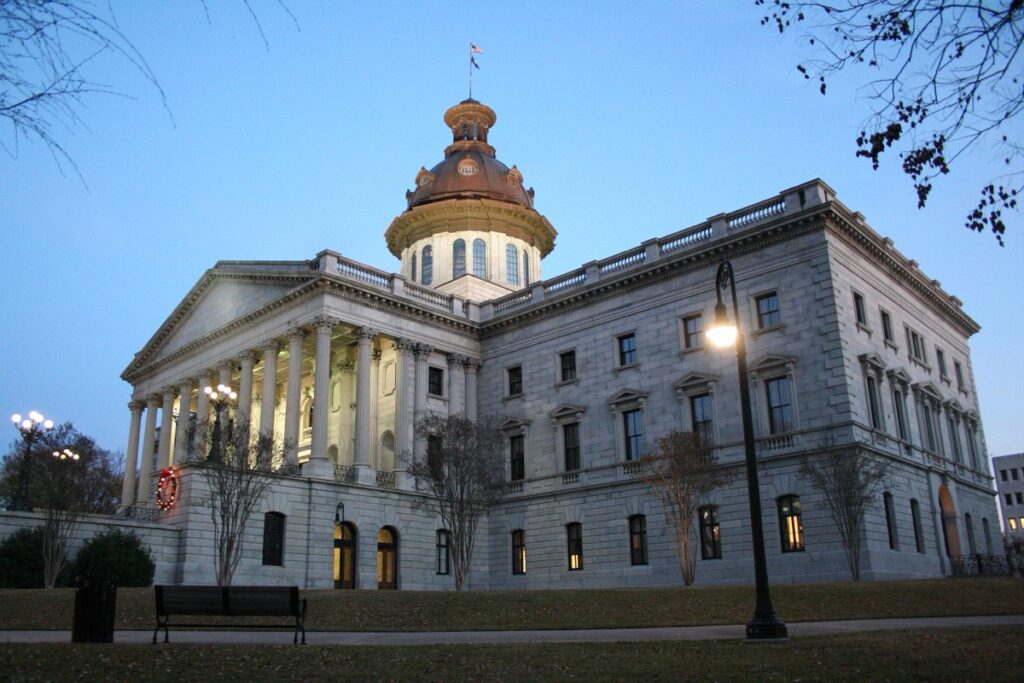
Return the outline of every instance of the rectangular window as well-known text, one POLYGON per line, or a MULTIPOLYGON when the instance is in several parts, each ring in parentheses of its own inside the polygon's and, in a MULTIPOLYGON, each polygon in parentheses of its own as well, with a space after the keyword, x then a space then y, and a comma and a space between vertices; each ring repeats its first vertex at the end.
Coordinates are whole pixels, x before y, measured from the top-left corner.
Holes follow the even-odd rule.
POLYGON ((965 423, 964 430, 968 453, 972 465, 976 470, 979 469, 979 462, 974 433, 969 423, 965 423))
POLYGON ((436 531, 436 573, 440 575, 446 575, 450 574, 450 532, 444 529, 436 531))
POLYGON ((1014 518, 1008 518, 1009 527, 1011 531, 1015 531, 1017 528, 1016 519, 1014 518))
POLYGON ((512 532, 512 573, 515 575, 521 575, 526 573, 526 559, 525 532, 522 530, 516 530, 512 532))
POLYGON ((872 429, 881 429, 881 411, 876 379, 873 375, 869 374, 866 378, 868 398, 869 417, 872 429))
POLYGON ((714 559, 721 559, 722 555, 721 549, 720 528, 716 506, 704 506, 698 510, 701 545, 701 555, 703 560, 714 559))
POLYGON ((713 440, 713 416, 711 395, 706 393, 690 397, 691 419, 691 428, 693 433, 699 435, 703 441, 710 444, 713 440))
POLYGON ((948 378, 944 352, 940 349, 937 346, 935 350, 936 355, 936 359, 940 375, 941 378, 946 379, 948 378))
POLYGON ((778 297, 776 292, 771 292, 760 296, 755 299, 757 311, 759 329, 763 329, 777 325, 781 322, 778 297))
POLYGON ((684 338, 684 347, 688 349, 699 347, 703 345, 703 322, 702 315, 698 314, 683 318, 684 338))
POLYGON ((1017 481, 1018 479, 1018 469, 1016 468, 1012 468, 1011 471, 1011 476, 1012 480, 1017 481))
POLYGON ((1004 495, 1005 503, 1008 507, 1013 505, 1012 493, 1006 493, 1004 495))
POLYGON ((634 332, 617 337, 619 365, 622 366, 630 365, 637 362, 636 337, 634 332))
POLYGON ((888 534, 889 546, 891 550, 898 550, 898 542, 897 529, 893 497, 890 493, 886 492, 883 495, 884 507, 888 534))
POLYGON ((575 351, 568 351, 559 354, 560 372, 560 382, 567 382, 573 381, 577 378, 576 363, 576 356, 575 351))
POLYGON ((1024 497, 1021 492, 1016 492, 1015 495, 1015 501, 1017 505, 1020 505, 1024 504, 1024 497))
POLYGON ((800 503, 798 496, 790 495, 778 498, 778 509, 782 552, 795 552, 804 550, 804 544, 800 503))
POLYGON ((904 403, 902 393, 895 389, 892 394, 893 398, 898 435, 901 440, 905 441, 909 441, 904 403))
POLYGON ((648 561, 647 546, 646 519, 644 515, 634 515, 629 518, 630 538, 630 553, 632 565, 646 565, 648 561))
POLYGON ((580 469, 580 452, 579 423, 564 424, 563 426, 564 465, 567 472, 575 471, 580 469))
POLYGON ((508 396, 517 396, 521 395, 523 390, 522 371, 522 366, 516 366, 507 369, 507 378, 508 396))
POLYGON ((957 383, 958 390, 964 391, 965 389, 963 373, 962 367, 959 361, 954 361, 954 368, 955 376, 957 383))
POLYGON ((582 541, 582 527, 580 523, 571 523, 566 526, 567 532, 567 541, 568 569, 571 571, 582 570, 582 565, 583 546, 582 541))
POLYGON ((1001 480, 1005 482, 1008 481, 1008 475, 1007 470, 1003 469, 1005 470, 1000 470, 1000 472, 1001 480))
POLYGON ((960 442, 958 437, 956 423, 952 416, 948 416, 947 419, 947 425, 952 453, 955 463, 962 464, 962 454, 960 442))
POLYGON ((444 369, 433 367, 428 367, 428 393, 435 396, 444 396, 444 369))
POLYGON ((643 425, 642 414, 639 409, 635 409, 623 412, 623 420, 625 440, 625 452, 627 461, 631 461, 636 460, 643 456, 643 425))
POLYGON ((906 331, 908 348, 908 354, 911 359, 916 360, 923 364, 927 364, 924 338, 911 328, 905 327, 906 331))
POLYGON ((928 399, 924 399, 921 404, 922 408, 922 416, 924 431, 924 445, 927 450, 934 452, 936 451, 935 429, 932 411, 928 403, 928 399))
POLYGON ((266 566, 283 566, 283 551, 285 528, 285 515, 277 512, 267 512, 264 517, 263 551, 262 564, 266 566))
POLYGON ((884 310, 880 310, 880 315, 882 324, 883 336, 885 342, 894 343, 894 337, 890 313, 884 310))
POLYGON ((923 532, 920 509, 918 501, 915 499, 911 499, 911 508, 914 527, 916 549, 918 553, 924 553, 925 549, 923 532))
POLYGON ((854 291, 853 295, 856 321, 860 325, 867 326, 867 317, 864 299, 862 295, 854 291))
POLYGON ((510 467, 511 481, 522 481, 525 477, 525 463, 524 458, 525 452, 524 448, 525 444, 523 435, 510 436, 510 467))
POLYGON ((791 431, 793 427, 792 402, 790 381, 788 377, 773 378, 765 382, 767 396, 769 432, 775 434, 791 431))
POLYGON ((428 468, 431 476, 435 481, 441 481, 444 477, 443 466, 442 441, 442 437, 438 435, 427 435, 426 451, 428 468))

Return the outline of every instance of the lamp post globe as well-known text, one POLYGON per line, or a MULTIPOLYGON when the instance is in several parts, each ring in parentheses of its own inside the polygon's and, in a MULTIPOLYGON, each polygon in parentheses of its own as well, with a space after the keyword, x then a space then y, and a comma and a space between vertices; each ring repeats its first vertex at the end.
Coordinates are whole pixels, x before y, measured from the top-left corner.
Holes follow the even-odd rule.
POLYGON ((763 640, 782 639, 787 637, 786 625, 776 616, 771 602, 766 563, 760 495, 746 357, 745 340, 740 328, 739 313, 734 275, 731 263, 726 260, 721 263, 716 274, 716 292, 715 325, 706 332, 707 337, 717 346, 724 348, 735 345, 737 362, 750 516, 755 572, 756 601, 753 619, 746 625, 746 635, 749 640, 763 640), (728 319, 728 313, 722 298, 722 292, 728 289, 731 294, 733 314, 732 323, 728 319))
POLYGON ((229 386, 220 383, 216 388, 208 386, 204 387, 204 393, 208 396, 210 404, 215 413, 215 419, 208 458, 212 462, 220 462, 223 457, 222 437, 221 433, 222 423, 222 415, 226 410, 237 398, 237 393, 229 386))
POLYGON ((23 451, 17 468, 15 492, 8 506, 8 510, 15 511, 33 511, 28 491, 28 484, 30 476, 32 447, 39 437, 54 427, 53 421, 46 418, 38 411, 32 410, 24 417, 20 414, 12 414, 12 422, 21 434, 23 451))

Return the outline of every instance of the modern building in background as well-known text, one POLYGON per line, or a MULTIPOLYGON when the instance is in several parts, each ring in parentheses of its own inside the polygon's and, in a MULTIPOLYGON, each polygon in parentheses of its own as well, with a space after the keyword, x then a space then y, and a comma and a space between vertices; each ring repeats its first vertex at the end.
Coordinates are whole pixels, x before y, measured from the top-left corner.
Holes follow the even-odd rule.
MULTIPOLYGON (((134 514, 151 506, 157 470, 202 455, 187 424, 211 418, 204 386, 226 384, 238 391, 235 424, 246 424, 278 445, 280 471, 248 530, 236 583, 295 584, 306 587, 452 589, 448 537, 405 471, 406 458, 425 455, 412 429, 427 414, 501 415, 507 485, 505 495, 480 526, 470 587, 480 589, 669 585, 681 583, 670 530, 659 502, 637 478, 638 460, 653 441, 673 430, 699 431, 713 442, 720 462, 739 475, 699 512, 697 582, 750 583, 753 577, 735 354, 710 347, 703 337, 714 316, 716 267, 726 258, 734 267, 748 354, 769 573, 773 582, 843 580, 850 576, 840 538, 823 496, 797 473, 801 461, 835 449, 886 460, 893 474, 866 514, 861 573, 868 579, 951 575, 962 557, 1003 552, 967 339, 980 329, 957 300, 844 204, 818 179, 545 280, 541 261, 555 246, 556 230, 537 210, 521 170, 498 161, 488 138, 497 116, 488 106, 468 99, 444 113, 453 139, 440 163, 416 172, 406 207, 384 234, 401 267, 393 274, 325 250, 308 261, 221 261, 203 275, 127 367, 122 377, 133 386, 124 503, 134 514), (157 451, 157 468, 137 456, 157 451)), ((203 470, 185 465, 179 503, 137 527, 159 550, 158 581, 214 582, 210 515, 201 503, 203 470)))
POLYGON ((992 457, 992 463, 1003 528, 1007 547, 1017 546, 1017 555, 1024 555, 1024 453, 992 457))

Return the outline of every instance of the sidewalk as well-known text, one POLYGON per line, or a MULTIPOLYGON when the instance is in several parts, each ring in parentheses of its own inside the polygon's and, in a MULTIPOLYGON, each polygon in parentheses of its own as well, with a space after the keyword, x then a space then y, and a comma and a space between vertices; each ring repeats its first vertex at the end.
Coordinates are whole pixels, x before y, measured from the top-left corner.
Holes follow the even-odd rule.
MULTIPOLYGON (((605 642, 630 642, 743 639, 746 633, 744 625, 714 625, 708 626, 569 630, 489 631, 413 632, 339 632, 307 631, 307 644, 398 646, 405 645, 605 642)), ((802 622, 787 624, 789 637, 829 635, 856 632, 982 626, 1024 626, 1024 615, 995 616, 949 617, 802 622)), ((175 631, 172 627, 169 644, 239 644, 278 645, 291 644, 293 631, 175 631)), ((71 631, 0 631, 0 643, 70 643, 71 631)), ((149 644, 152 640, 152 631, 115 631, 115 644, 149 644)), ((163 643, 162 631, 157 642, 163 643)))

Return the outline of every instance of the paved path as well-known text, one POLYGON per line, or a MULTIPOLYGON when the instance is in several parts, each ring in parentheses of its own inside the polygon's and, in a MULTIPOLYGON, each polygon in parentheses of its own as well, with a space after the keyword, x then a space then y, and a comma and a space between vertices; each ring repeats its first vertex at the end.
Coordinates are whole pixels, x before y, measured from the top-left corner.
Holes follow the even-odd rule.
MULTIPOLYGON (((745 637, 745 627, 741 625, 714 625, 708 626, 565 630, 417 632, 335 632, 307 631, 307 643, 342 645, 411 645, 597 642, 628 642, 739 639, 745 637)), ((852 620, 789 623, 787 627, 790 637, 839 634, 852 632, 975 626, 1024 626, 1024 615, 990 616, 852 620)), ((176 631, 171 628, 171 643, 236 644, 291 644, 293 631, 176 631)), ((23 643, 47 643, 70 642, 70 631, 0 631, 0 642, 23 643)), ((116 631, 114 643, 129 644, 151 643, 152 630, 142 631, 116 631)))

